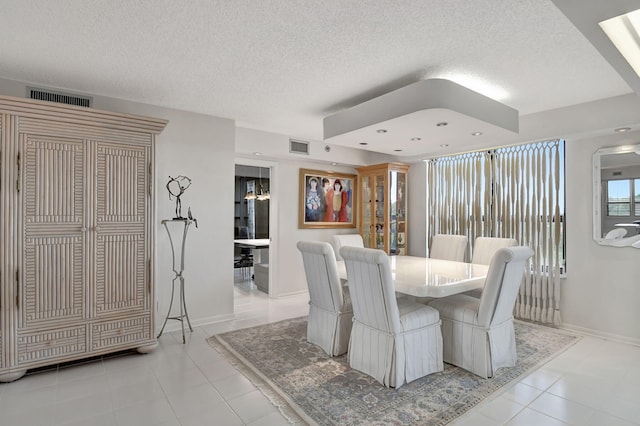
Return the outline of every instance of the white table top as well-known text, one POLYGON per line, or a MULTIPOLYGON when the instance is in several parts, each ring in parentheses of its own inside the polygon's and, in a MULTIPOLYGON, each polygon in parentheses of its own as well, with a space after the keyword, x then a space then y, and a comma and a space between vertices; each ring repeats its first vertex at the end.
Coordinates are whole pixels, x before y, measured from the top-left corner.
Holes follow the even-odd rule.
POLYGON ((247 247, 252 248, 268 248, 270 240, 268 238, 266 239, 236 239, 235 238, 234 243, 238 245, 247 247))
MULTIPOLYGON (((444 260, 410 256, 390 256, 390 264, 396 292, 417 297, 443 297, 483 287, 489 266, 444 260)), ((346 279, 347 275, 344 261, 337 261, 340 278, 346 279)))

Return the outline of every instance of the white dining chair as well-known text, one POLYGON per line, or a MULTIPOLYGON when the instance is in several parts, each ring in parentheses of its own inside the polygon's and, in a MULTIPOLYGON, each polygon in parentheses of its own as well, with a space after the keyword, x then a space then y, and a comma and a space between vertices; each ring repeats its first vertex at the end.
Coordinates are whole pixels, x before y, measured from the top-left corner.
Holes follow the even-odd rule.
MULTIPOLYGON (((502 248, 517 246, 518 242, 512 238, 484 237, 476 237, 472 250, 472 258, 471 263, 477 264, 490 265, 493 257, 498 250, 502 248)), ((464 293, 474 297, 480 298, 483 290, 481 289, 475 289, 464 293)))
POLYGON ((612 240, 621 239, 627 234, 627 230, 623 228, 617 228, 610 231, 605 234, 604 239, 608 240, 612 240))
POLYGON ((489 268, 484 290, 480 299, 461 294, 431 300, 428 305, 438 310, 441 318, 444 347, 444 361, 462 368, 484 378, 492 378, 498 368, 515 366, 517 359, 515 335, 513 323, 513 310, 528 259, 534 254, 529 247, 519 246, 499 249, 495 254, 489 268))
POLYGON ((489 266, 494 255, 500 248, 513 247, 518 245, 517 240, 512 238, 484 237, 476 237, 472 250, 472 256, 471 263, 487 265, 489 266))
POLYGON ((362 236, 359 234, 338 234, 332 236, 334 252, 335 252, 336 260, 340 261, 343 260, 339 253, 342 246, 350 246, 364 248, 364 242, 362 236))
POLYGON ((333 249, 329 243, 313 241, 298 241, 297 246, 302 255, 308 289, 310 298, 307 331, 307 340, 311 343, 318 345, 330 356, 336 356, 347 352, 351 330, 353 313, 348 289, 341 284, 333 249))
POLYGON ((388 256, 381 250, 346 246, 341 248, 341 255, 345 261, 354 315, 348 353, 350 367, 369 375, 386 387, 399 388, 404 384, 432 373, 443 371, 442 340, 438 311, 425 305, 404 299, 396 299, 388 256))
POLYGON ((466 236, 462 235, 442 234, 437 234, 432 237, 431 247, 429 251, 429 257, 435 259, 449 260, 461 262, 464 262, 466 253, 468 240, 466 236))

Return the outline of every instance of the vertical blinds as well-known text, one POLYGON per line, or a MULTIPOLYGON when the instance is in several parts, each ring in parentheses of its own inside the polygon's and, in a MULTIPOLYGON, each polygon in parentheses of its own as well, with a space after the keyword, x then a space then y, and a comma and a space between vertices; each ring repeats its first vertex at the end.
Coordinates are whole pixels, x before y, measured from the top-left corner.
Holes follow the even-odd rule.
POLYGON ((432 159, 428 164, 429 212, 428 217, 429 241, 434 234, 460 234, 468 236, 470 247, 468 252, 473 254, 473 243, 478 236, 514 238, 522 245, 530 246, 534 251, 530 269, 526 273, 513 314, 518 318, 559 325, 561 321, 559 308, 560 296, 560 274, 564 272, 564 140, 554 140, 537 143, 500 148, 432 159))

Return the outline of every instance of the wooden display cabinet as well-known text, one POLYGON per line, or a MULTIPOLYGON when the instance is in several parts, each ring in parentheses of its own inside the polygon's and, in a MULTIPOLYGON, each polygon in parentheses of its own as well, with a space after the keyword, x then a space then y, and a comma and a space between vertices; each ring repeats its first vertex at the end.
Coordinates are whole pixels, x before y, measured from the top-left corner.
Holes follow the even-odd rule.
POLYGON ((359 223, 365 247, 383 249, 388 255, 406 255, 408 230, 407 225, 407 204, 406 200, 407 188, 407 178, 409 165, 401 163, 385 163, 357 168, 359 175, 359 192, 360 212, 359 223))

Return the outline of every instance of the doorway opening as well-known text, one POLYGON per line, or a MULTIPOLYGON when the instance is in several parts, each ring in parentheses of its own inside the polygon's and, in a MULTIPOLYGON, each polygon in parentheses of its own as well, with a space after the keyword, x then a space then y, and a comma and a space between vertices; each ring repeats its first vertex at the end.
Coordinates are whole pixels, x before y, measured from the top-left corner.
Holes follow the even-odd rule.
POLYGON ((238 298, 267 297, 269 293, 270 259, 269 253, 270 237, 270 217, 271 167, 235 164, 234 217, 234 297, 237 306, 238 298))

